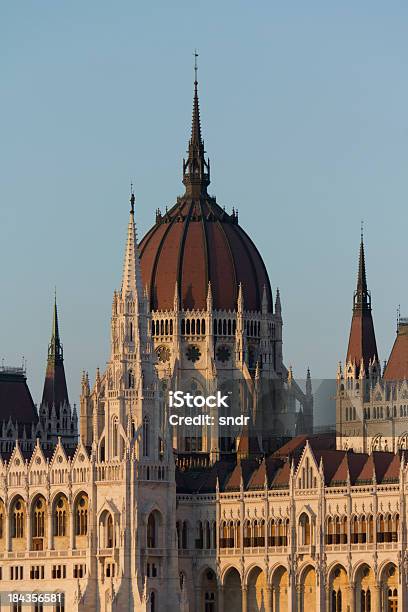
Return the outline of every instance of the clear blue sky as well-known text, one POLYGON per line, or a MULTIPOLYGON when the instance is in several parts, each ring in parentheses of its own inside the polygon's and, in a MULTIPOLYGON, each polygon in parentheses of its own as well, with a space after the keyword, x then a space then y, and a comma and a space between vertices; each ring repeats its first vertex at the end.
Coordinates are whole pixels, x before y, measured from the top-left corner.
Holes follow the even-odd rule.
POLYGON ((351 314, 361 219, 365 219, 368 278, 373 298, 375 321, 381 359, 386 357, 394 340, 396 304, 401 303, 402 315, 408 313, 407 263, 407 182, 408 153, 407 4, 402 2, 256 2, 232 1, 180 2, 34 1, 2 3, 0 10, 0 108, 1 112, 0 183, 1 272, 0 355, 9 365, 27 358, 29 382, 36 402, 40 399, 50 332, 53 291, 57 284, 61 328, 71 400, 78 401, 81 369, 89 369, 92 380, 96 366, 103 368, 108 357, 109 325, 112 292, 120 283, 130 180, 136 185, 138 233, 144 234, 153 222, 155 208, 171 205, 182 191, 181 164, 189 135, 192 101, 192 49, 199 48, 200 97, 204 137, 212 165, 212 191, 226 208, 238 207, 242 226, 250 233, 264 257, 274 291, 279 285, 283 303, 285 360, 300 378, 309 364, 316 378, 335 376, 337 360, 344 358, 351 314))

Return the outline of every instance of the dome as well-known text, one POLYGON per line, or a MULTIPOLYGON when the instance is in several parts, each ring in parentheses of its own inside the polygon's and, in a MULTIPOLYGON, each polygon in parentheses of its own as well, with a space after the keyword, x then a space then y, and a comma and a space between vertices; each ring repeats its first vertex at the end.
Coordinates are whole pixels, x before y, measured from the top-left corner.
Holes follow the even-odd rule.
POLYGON ((230 216, 206 191, 210 181, 210 163, 205 158, 204 144, 201 134, 197 85, 195 80, 192 128, 187 160, 183 162, 183 182, 186 188, 185 195, 177 199, 177 203, 163 215, 157 210, 155 224, 140 243, 141 266, 143 283, 150 290, 150 303, 152 310, 172 310, 174 305, 175 289, 177 283, 180 309, 205 309, 209 282, 211 282, 213 309, 236 310, 239 287, 242 283, 245 311, 260 311, 265 286, 269 312, 272 310, 272 295, 266 267, 255 245, 238 223, 238 214, 234 209, 230 216))
POLYGON ((149 286, 151 307, 154 310, 173 310, 176 281, 178 285, 180 308, 185 309, 205 309, 209 281, 211 286, 214 309, 236 310, 239 284, 242 283, 245 311, 260 311, 264 286, 268 301, 268 310, 271 310, 272 300, 269 278, 263 261, 253 242, 238 223, 238 216, 235 211, 230 216, 209 195, 196 199, 186 196, 182 197, 173 208, 162 217, 158 214, 156 223, 143 239, 140 245, 142 276, 144 285, 149 286))

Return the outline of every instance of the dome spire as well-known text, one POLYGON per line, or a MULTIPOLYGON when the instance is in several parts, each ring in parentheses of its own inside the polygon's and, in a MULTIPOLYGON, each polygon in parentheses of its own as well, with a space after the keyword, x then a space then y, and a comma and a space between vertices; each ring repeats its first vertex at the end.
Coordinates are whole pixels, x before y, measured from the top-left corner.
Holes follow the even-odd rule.
POLYGON ((210 183, 210 168, 209 159, 205 160, 205 155, 204 142, 202 138, 200 116, 198 92, 198 67, 197 62, 198 54, 196 50, 194 54, 195 60, 194 69, 195 73, 193 107, 191 135, 188 147, 188 156, 187 160, 183 160, 183 182, 186 187, 186 194, 194 197, 198 197, 203 194, 206 194, 207 187, 210 183))

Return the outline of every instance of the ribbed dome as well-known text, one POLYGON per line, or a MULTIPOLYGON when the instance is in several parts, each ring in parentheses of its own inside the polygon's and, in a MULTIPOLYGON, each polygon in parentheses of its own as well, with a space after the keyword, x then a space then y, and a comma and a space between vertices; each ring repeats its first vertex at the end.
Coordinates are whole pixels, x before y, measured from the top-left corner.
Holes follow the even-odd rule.
POLYGON ((162 217, 158 211, 155 225, 143 239, 140 246, 143 283, 149 287, 151 308, 155 310, 173 309, 176 283, 178 287, 180 309, 205 309, 209 281, 211 286, 214 309, 236 310, 239 284, 242 283, 245 310, 256 310, 260 312, 264 285, 268 302, 268 310, 272 310, 272 298, 269 280, 263 260, 252 241, 238 224, 238 217, 235 211, 229 216, 206 191, 210 181, 210 163, 205 158, 204 143, 201 133, 200 114, 196 79, 194 85, 194 95, 191 137, 189 141, 187 159, 183 161, 183 182, 186 188, 185 195, 179 199, 174 207, 162 217))
POLYGON ((158 215, 156 224, 143 239, 140 246, 143 284, 149 287, 150 292, 151 308, 155 310, 173 309, 176 281, 178 282, 180 307, 186 309, 205 309, 209 280, 211 284, 214 309, 236 309, 239 283, 242 283, 245 310, 261 310, 263 288, 265 285, 268 302, 268 310, 271 310, 272 300, 269 278, 261 256, 250 238, 238 224, 237 214, 228 215, 211 197, 207 195, 196 201, 185 195, 163 218, 158 215))

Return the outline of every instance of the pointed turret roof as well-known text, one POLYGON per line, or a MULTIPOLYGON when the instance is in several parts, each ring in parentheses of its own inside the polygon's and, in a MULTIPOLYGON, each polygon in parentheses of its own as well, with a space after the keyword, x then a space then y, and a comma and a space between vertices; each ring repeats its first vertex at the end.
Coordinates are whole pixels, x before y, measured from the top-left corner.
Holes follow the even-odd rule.
POLYGON ((370 362, 374 360, 378 362, 378 355, 374 327, 371 310, 371 295, 367 288, 365 257, 363 235, 361 235, 358 270, 357 286, 354 294, 352 319, 348 346, 346 362, 350 362, 355 363, 358 368, 362 362, 367 371, 370 362))
POLYGON ((51 340, 48 349, 48 354, 45 379, 44 384, 42 400, 42 404, 48 406, 49 410, 54 406, 59 413, 59 407, 65 403, 69 404, 63 359, 63 348, 60 340, 57 303, 55 295, 53 310, 53 318, 51 340))
POLYGON ((397 335, 389 358, 384 373, 384 379, 389 380, 395 380, 395 381, 408 379, 408 319, 404 318, 399 318, 397 335))
POLYGON ((121 293, 123 300, 129 294, 133 294, 133 299, 137 294, 140 298, 143 294, 142 289, 142 285, 136 233, 136 229, 134 217, 135 196, 132 190, 130 200, 131 207, 130 209, 127 238, 124 261, 121 293))

